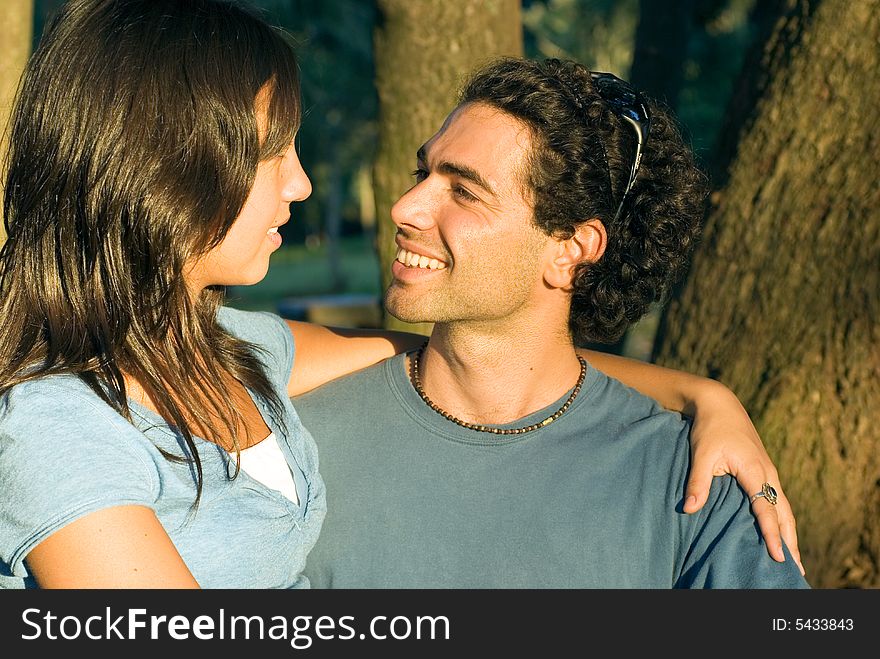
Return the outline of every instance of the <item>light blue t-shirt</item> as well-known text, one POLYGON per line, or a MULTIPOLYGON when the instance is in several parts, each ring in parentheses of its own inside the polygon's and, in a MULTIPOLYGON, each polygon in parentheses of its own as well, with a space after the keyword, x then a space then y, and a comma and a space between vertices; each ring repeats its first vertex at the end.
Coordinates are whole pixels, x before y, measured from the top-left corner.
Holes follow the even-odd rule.
POLYGON ((0 401, 0 588, 36 587, 24 561, 31 549, 63 526, 87 514, 109 507, 132 504, 152 508, 202 588, 278 588, 309 587, 303 572, 306 556, 316 541, 326 509, 324 485, 318 473, 316 448, 285 393, 295 354, 293 336, 282 319, 274 314, 222 308, 217 319, 228 332, 259 347, 259 356, 283 406, 283 420, 274 418, 268 405, 257 396, 252 396, 299 482, 299 505, 242 472, 234 480, 227 476, 235 469, 227 453, 212 443, 196 438, 203 471, 203 489, 198 509, 192 510, 196 492, 193 465, 168 461, 159 448, 182 457, 184 443, 157 414, 132 402, 133 426, 74 376, 52 376, 15 386, 0 401))

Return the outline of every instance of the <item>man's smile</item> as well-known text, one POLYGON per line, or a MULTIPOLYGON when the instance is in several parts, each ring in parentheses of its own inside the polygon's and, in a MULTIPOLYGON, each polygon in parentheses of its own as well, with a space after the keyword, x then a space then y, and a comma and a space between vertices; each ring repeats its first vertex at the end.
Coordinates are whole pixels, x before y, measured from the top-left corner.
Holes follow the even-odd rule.
POLYGON ((403 248, 399 248, 395 257, 398 262, 408 267, 436 270, 441 270, 447 267, 446 263, 436 258, 414 252, 403 248))

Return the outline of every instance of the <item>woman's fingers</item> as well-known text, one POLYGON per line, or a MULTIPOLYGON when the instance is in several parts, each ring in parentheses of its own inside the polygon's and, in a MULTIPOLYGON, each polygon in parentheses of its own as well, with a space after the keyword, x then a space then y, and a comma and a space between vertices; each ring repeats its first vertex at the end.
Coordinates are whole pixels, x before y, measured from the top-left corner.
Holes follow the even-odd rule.
POLYGON ((782 489, 777 487, 778 496, 777 509, 780 529, 782 537, 792 556, 799 567, 802 575, 805 575, 805 569, 802 563, 798 543, 796 528, 796 521, 789 502, 782 489))
POLYGON ((778 513, 775 506, 762 497, 760 497, 752 503, 752 512, 756 517, 767 547, 767 551, 773 559, 779 562, 785 562, 785 556, 782 545, 781 528, 778 513))
POLYGON ((707 501, 713 476, 712 466, 707 462, 700 461, 695 454, 692 461, 693 465, 690 472, 685 492, 684 512, 690 514, 694 513, 700 510, 707 501))
POLYGON ((776 469, 759 456, 745 463, 732 463, 717 454, 711 454, 691 448, 692 466, 685 492, 684 512, 690 514, 699 511, 707 501, 713 476, 729 474, 735 477, 739 485, 750 498, 762 491, 763 483, 768 483, 777 491, 777 501, 775 505, 762 496, 754 499, 751 506, 770 556, 778 562, 785 562, 784 542, 803 575, 805 570, 802 564, 797 539, 795 518, 789 502, 782 489, 776 469))

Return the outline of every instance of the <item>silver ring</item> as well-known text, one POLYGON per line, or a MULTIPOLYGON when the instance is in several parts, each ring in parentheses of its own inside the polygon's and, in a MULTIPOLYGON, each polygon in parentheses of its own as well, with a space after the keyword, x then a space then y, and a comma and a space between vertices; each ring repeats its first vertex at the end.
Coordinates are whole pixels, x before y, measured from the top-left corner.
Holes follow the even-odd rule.
POLYGON ((753 504, 757 498, 764 497, 770 504, 775 505, 777 504, 778 496, 777 491, 768 483, 764 483, 760 492, 759 492, 750 497, 750 504, 753 504))

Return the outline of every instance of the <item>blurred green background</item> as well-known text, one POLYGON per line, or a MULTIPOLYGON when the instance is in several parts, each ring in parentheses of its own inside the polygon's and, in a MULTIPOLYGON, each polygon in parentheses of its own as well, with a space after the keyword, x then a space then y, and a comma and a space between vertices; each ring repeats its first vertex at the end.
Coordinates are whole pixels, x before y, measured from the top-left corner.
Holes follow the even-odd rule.
MULTIPOLYGON (((298 139, 301 159, 312 180, 314 192, 309 199, 292 207, 291 222, 282 227, 283 247, 273 256, 268 276, 256 286, 230 288, 227 302, 240 308, 270 310, 291 316, 298 300, 315 296, 337 296, 343 307, 352 296, 379 298, 381 286, 375 243, 376 222, 371 173, 378 131, 373 42, 378 12, 374 0, 250 0, 269 20, 290 32, 298 46, 305 113, 298 139)), ((754 35, 756 0, 522 0, 523 41, 526 57, 562 57, 575 59, 595 70, 604 70, 632 80, 674 109, 702 160, 711 152, 735 77, 754 35), (655 50, 646 61, 656 61, 659 69, 631 78, 634 53, 639 44, 655 50), (651 11, 650 24, 656 24, 657 33, 638 36, 641 12, 651 11), (667 54, 674 53, 673 71, 662 69, 667 54)), ((648 358, 657 321, 655 311, 629 332, 623 351, 633 357, 648 358)), ((34 43, 38 40, 44 22, 61 3, 57 0, 35 0, 34 43)), ((378 315, 357 313, 350 318, 335 316, 336 323, 363 326, 381 322, 378 315)))
MULTIPOLYGON (((716 240, 705 240, 682 292, 674 295, 659 334, 659 309, 653 309, 612 351, 719 380, 739 397, 774 460, 795 512, 808 578, 815 587, 877 587, 880 581, 880 454, 877 450, 880 402, 878 335, 878 171, 876 113, 864 112, 866 99, 877 98, 878 0, 524 0, 503 0, 505 16, 521 33, 526 57, 572 57, 594 70, 613 72, 667 105, 676 113, 702 164, 713 177, 713 207, 706 221, 716 240)), ((292 207, 292 221, 283 227, 284 247, 274 255, 268 276, 259 285, 229 289, 229 304, 294 316, 316 300, 337 313, 308 319, 334 325, 374 326, 382 322, 378 300, 381 288, 376 235, 387 227, 387 212, 391 199, 408 185, 412 164, 382 163, 389 143, 389 107, 406 111, 423 139, 438 127, 437 96, 419 113, 425 89, 449 90, 432 65, 454 60, 454 47, 483 54, 501 31, 487 17, 502 0, 252 0, 271 22, 285 26, 298 44, 305 114, 298 147, 315 189, 311 198, 292 207), (392 38, 378 8, 410 18, 392 38), (399 56, 384 40, 430 56, 423 61, 399 56), (418 95, 388 95, 389 82, 410 93, 412 79, 422 83, 418 95), (376 84, 383 90, 382 123, 376 84), (449 19, 443 26, 424 17, 449 19), (390 184, 390 170, 402 174, 390 184)), ((8 102, 33 32, 34 43, 60 0, 3 0, 0 15, 7 23, 6 57, 0 59, 1 105, 8 102)))

